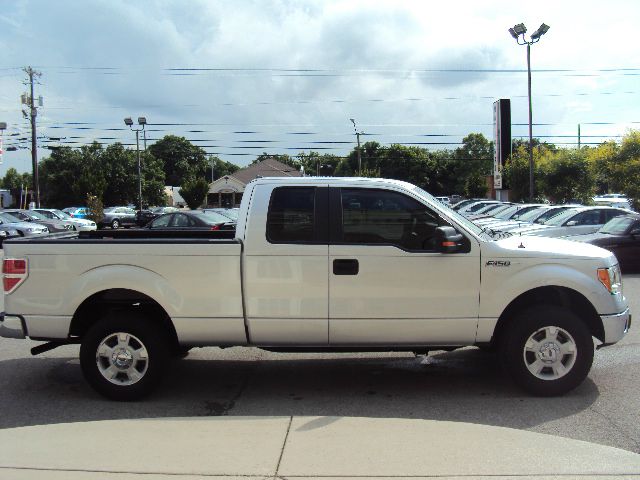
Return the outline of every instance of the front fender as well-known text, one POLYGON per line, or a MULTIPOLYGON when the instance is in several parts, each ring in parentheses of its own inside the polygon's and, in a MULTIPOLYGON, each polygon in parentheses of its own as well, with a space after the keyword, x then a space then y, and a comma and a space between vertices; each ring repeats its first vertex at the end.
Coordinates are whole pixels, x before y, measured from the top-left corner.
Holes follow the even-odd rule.
POLYGON ((582 294, 594 307, 599 314, 605 314, 618 313, 620 306, 616 300, 622 301, 609 293, 597 278, 596 269, 590 274, 580 269, 557 263, 546 263, 522 266, 520 270, 515 272, 511 271, 517 264, 512 263, 512 268, 483 267, 480 300, 480 317, 497 319, 511 302, 520 295, 536 288, 548 286, 556 286, 568 288, 582 294))

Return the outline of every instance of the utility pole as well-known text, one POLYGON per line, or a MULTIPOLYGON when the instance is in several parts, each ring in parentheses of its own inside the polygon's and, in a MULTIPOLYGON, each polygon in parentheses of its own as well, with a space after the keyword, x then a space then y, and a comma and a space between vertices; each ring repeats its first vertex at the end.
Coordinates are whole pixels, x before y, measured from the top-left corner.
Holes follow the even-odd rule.
POLYGON ((365 133, 363 132, 358 132, 355 120, 352 117, 350 120, 353 124, 354 125, 354 129, 357 139, 357 148, 358 170, 358 175, 360 176, 362 175, 361 162, 361 157, 360 138, 360 134, 365 133))
MULTIPOLYGON (((35 203, 36 207, 40 208, 40 196, 38 171, 37 148, 37 136, 36 127, 37 109, 34 94, 34 82, 35 78, 40 77, 41 73, 34 70, 30 67, 27 67, 22 70, 29 76, 28 84, 30 87, 30 95, 22 95, 22 103, 29 107, 29 111, 28 113, 23 110, 23 113, 30 119, 32 139, 31 144, 33 179, 33 193, 35 196, 35 203)), ((38 102, 39 106, 42 106, 42 97, 39 97, 38 102)))
POLYGON ((578 124, 578 150, 582 149, 581 148, 581 126, 582 125, 578 124))

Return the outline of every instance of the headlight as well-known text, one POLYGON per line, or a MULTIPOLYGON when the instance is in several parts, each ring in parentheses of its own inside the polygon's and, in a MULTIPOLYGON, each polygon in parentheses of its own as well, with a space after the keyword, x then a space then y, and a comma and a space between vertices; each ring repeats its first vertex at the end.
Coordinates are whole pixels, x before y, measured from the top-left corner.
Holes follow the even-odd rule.
POLYGON ((616 265, 606 268, 599 268, 597 271, 598 278, 605 287, 612 295, 616 295, 622 292, 622 279, 620 267, 617 263, 616 265))

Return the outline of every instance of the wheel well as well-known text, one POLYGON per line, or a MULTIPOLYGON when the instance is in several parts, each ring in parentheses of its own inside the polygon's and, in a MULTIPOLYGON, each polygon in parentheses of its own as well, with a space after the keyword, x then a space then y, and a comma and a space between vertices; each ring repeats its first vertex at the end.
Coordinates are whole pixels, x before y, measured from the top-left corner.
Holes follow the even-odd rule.
POLYGON ((565 307, 574 312, 579 318, 583 320, 590 330, 592 335, 602 341, 604 341, 604 331, 601 319, 594 307, 583 295, 576 291, 565 287, 553 286, 546 286, 530 290, 522 294, 512 301, 503 312, 500 317, 496 326, 494 335, 491 342, 493 344, 499 344, 500 336, 505 330, 505 328, 519 312, 536 305, 555 305, 565 307))
POLYGON ((157 302, 150 297, 137 291, 126 289, 110 289, 96 293, 85 300, 77 309, 72 319, 70 330, 70 337, 82 338, 87 331, 109 311, 126 309, 139 313, 157 322, 167 330, 176 348, 178 343, 176 330, 168 314, 157 302))

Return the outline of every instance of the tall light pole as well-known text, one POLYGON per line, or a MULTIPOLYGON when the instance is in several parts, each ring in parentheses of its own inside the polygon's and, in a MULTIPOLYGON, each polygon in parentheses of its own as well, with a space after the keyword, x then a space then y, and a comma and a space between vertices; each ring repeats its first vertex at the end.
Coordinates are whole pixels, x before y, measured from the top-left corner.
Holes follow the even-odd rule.
POLYGON ((357 147, 358 169, 358 175, 360 176, 362 171, 361 166, 361 158, 360 139, 360 135, 364 133, 365 132, 358 132, 355 120, 352 118, 349 119, 353 123, 354 129, 355 134, 357 138, 357 147))
POLYGON ((133 129, 133 121, 130 116, 124 119, 125 125, 129 126, 130 129, 136 133, 136 141, 137 163, 138 174, 139 204, 139 210, 143 211, 142 192, 141 169, 141 165, 139 143, 139 132, 144 130, 147 122, 145 117, 138 117, 138 124, 143 128, 133 129))
POLYGON ((534 175, 532 125, 532 105, 531 82, 531 73, 530 50, 531 45, 538 42, 541 36, 548 31, 550 27, 543 23, 530 37, 530 41, 526 41, 525 34, 527 30, 525 24, 521 23, 508 30, 519 45, 527 45, 528 88, 529 120, 529 199, 532 203, 534 196, 534 175))

